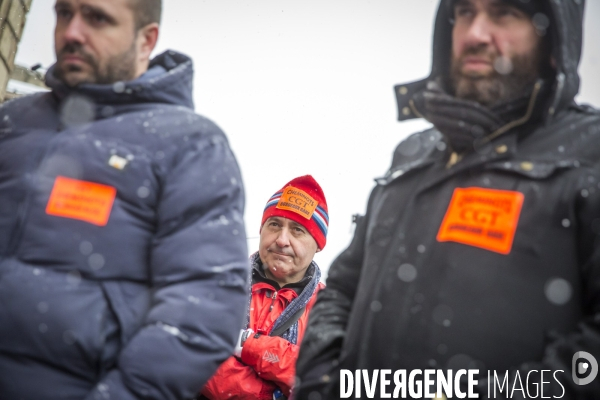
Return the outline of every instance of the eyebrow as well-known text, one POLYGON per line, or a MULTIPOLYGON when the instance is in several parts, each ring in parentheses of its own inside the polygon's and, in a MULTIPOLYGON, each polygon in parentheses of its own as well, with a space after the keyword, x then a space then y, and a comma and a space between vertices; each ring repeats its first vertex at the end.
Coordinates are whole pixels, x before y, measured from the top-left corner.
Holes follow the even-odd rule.
POLYGON ((57 1, 54 7, 55 10, 59 8, 67 7, 71 8, 71 4, 66 1, 62 1, 61 0, 57 1))
POLYGON ((295 228, 297 227, 301 228, 305 230, 306 228, 302 225, 294 221, 293 220, 291 226, 295 228))
POLYGON ((276 222, 281 224, 282 223, 281 218, 282 217, 272 216, 265 221, 265 224, 272 222, 276 222))
POLYGON ((92 11, 90 12, 94 13, 99 14, 105 17, 109 22, 109 23, 114 24, 116 21, 114 17, 107 11, 100 7, 92 5, 86 4, 81 5, 82 10, 92 11))
MULTIPOLYGON (((88 4, 83 4, 79 7, 84 11, 86 11, 97 14, 101 14, 103 16, 112 24, 116 22, 115 18, 107 11, 100 7, 88 4)), ((72 10, 73 6, 70 2, 63 0, 58 0, 55 5, 53 9, 57 10, 61 8, 68 8, 72 10)))
POLYGON ((457 0, 454 5, 454 7, 461 6, 473 5, 472 4, 472 0, 457 0))

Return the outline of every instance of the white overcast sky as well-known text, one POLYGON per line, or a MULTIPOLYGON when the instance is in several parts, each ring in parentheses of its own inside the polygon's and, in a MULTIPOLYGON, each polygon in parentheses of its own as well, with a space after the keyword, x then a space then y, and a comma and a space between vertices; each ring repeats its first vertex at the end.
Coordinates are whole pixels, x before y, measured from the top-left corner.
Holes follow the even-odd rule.
MULTIPOLYGON (((314 258, 325 272, 332 261, 348 244, 352 236, 351 215, 364 212, 374 178, 383 175, 391 162, 391 154, 396 144, 409 134, 429 125, 421 121, 397 122, 393 85, 423 78, 430 72, 432 27, 439 0, 164 0, 164 10, 160 37, 155 54, 171 49, 186 53, 195 61, 194 97, 197 112, 215 121, 226 133, 240 165, 246 188, 246 224, 250 252, 257 250, 259 225, 265 203, 273 193, 294 177, 311 173, 324 189, 329 208, 330 224, 327 247, 314 258)), ((40 63, 46 68, 55 61, 53 48, 54 0, 33 0, 16 58, 17 63, 28 66, 40 63)), ((600 0, 587 0, 583 59, 580 69, 582 87, 578 101, 600 107, 600 0)))

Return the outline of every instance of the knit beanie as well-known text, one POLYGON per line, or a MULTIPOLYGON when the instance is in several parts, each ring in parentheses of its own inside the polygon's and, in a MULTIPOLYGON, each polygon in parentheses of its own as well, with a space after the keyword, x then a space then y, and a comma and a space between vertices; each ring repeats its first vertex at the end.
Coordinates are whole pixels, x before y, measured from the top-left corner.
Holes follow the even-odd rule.
MULTIPOLYGON (((503 2, 515 7, 521 10, 526 13, 531 17, 538 13, 548 13, 548 0, 502 0, 503 2)), ((449 6, 451 11, 450 15, 453 15, 453 8, 457 0, 448 0, 447 3, 449 6)))
POLYGON ((531 17, 538 13, 547 13, 547 0, 505 0, 503 1, 521 10, 526 13, 531 17))
POLYGON ((276 216, 290 219, 305 227, 315 240, 318 246, 321 250, 325 247, 329 221, 327 203, 322 189, 312 176, 306 175, 292 180, 270 198, 265 207, 261 223, 261 229, 267 219, 276 216))

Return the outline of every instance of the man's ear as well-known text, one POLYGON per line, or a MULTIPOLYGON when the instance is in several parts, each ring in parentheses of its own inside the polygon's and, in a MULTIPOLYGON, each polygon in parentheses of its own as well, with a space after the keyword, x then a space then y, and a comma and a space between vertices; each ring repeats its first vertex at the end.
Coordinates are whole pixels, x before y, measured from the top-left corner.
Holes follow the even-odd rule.
POLYGON ((149 60, 150 56, 156 45, 158 40, 159 34, 159 27, 158 23, 154 22, 143 27, 139 30, 137 34, 138 46, 138 56, 141 61, 149 60))

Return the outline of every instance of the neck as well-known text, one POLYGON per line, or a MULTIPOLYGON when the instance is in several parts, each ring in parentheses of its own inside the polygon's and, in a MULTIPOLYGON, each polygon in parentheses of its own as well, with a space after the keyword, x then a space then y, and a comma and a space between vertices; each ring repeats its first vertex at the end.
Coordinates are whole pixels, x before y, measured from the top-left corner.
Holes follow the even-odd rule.
POLYGON ((284 287, 285 285, 298 282, 303 279, 304 276, 300 274, 297 274, 297 276, 286 277, 282 279, 276 277, 272 274, 271 273, 268 268, 264 264, 263 269, 266 277, 278 283, 280 287, 284 287))
POLYGON ((136 65, 135 75, 132 80, 134 80, 138 78, 146 72, 148 72, 147 71, 149 67, 149 60, 146 60, 142 62, 138 62, 136 65))

